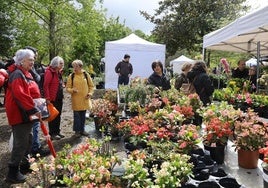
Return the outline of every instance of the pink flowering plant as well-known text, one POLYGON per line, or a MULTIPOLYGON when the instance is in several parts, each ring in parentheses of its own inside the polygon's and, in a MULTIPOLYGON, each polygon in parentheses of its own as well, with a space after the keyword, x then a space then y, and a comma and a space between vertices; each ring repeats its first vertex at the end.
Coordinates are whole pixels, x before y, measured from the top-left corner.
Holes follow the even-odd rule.
POLYGON ((199 134, 200 127, 192 124, 188 124, 190 125, 183 125, 181 126, 177 136, 178 138, 178 147, 180 151, 187 154, 190 151, 195 148, 200 141, 200 132, 199 134))
POLYGON ((259 118, 259 117, 256 113, 251 110, 248 110, 239 120, 235 121, 235 125, 234 134, 235 136, 234 143, 236 150, 242 149, 243 150, 248 150, 253 151, 258 150, 261 148, 265 147, 265 144, 268 139, 268 124, 259 118))
POLYGON ((58 152, 57 158, 48 158, 48 161, 44 162, 44 161, 33 160, 31 166, 33 173, 38 174, 42 177, 46 177, 47 182, 49 182, 51 186, 56 183, 60 183, 69 187, 91 187, 95 188, 100 187, 122 187, 118 183, 118 178, 112 175, 113 170, 116 164, 120 164, 121 162, 119 158, 115 155, 113 150, 107 148, 107 141, 103 140, 104 141, 100 142, 95 139, 89 139, 85 142, 80 144, 72 150, 68 145, 64 147, 63 151, 58 152))
POLYGON ((106 118, 108 116, 112 114, 112 112, 109 107, 110 103, 110 101, 105 99, 94 99, 96 100, 92 100, 92 107, 90 111, 92 115, 102 118, 106 118))
POLYGON ((229 122, 232 130, 234 129, 234 122, 241 117, 242 113, 242 111, 238 109, 237 111, 233 106, 233 105, 228 104, 226 101, 222 101, 222 102, 211 103, 211 104, 205 107, 201 107, 198 111, 198 112, 203 118, 204 125, 210 122, 211 120, 212 119, 216 117, 220 118, 222 121, 229 122))

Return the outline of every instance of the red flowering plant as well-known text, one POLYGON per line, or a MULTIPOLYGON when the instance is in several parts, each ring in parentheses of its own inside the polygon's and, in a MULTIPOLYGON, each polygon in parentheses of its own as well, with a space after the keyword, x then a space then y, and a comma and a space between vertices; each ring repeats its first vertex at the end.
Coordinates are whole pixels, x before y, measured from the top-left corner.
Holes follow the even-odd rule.
POLYGON ((125 120, 117 124, 117 127, 120 132, 124 134, 125 138, 125 141, 129 141, 131 143, 135 145, 139 144, 137 143, 147 142, 149 133, 150 133, 154 124, 153 120, 148 119, 147 120, 145 116, 135 116, 135 117, 128 120, 125 120))
POLYGON ((234 144, 236 150, 243 149, 241 150, 246 150, 255 151, 260 149, 261 148, 265 147, 265 143, 267 142, 268 138, 268 123, 261 120, 257 113, 256 113, 249 109, 247 112, 243 114, 239 120, 235 121, 235 125, 234 134, 235 135, 234 144))
POLYGON ((190 106, 185 105, 181 106, 175 105, 171 107, 173 108, 173 109, 179 112, 184 115, 184 118, 187 119, 192 119, 194 116, 194 114, 192 106, 188 105, 190 106))
POLYGON ((170 138, 174 137, 174 133, 170 131, 167 127, 160 127, 156 129, 156 132, 150 132, 149 135, 148 140, 153 141, 160 142, 164 142, 170 140, 170 138))
POLYGON ((259 153, 262 154, 263 154, 263 162, 266 163, 267 168, 268 166, 268 140, 265 145, 267 147, 264 147, 260 149, 259 148, 259 153))
POLYGON ((197 146, 196 145, 200 142, 200 132, 199 134, 200 127, 192 124, 188 124, 190 125, 183 125, 181 126, 177 136, 178 138, 178 145, 180 152, 188 154, 186 153, 188 153, 193 149, 197 146))
POLYGON ((222 118, 216 117, 214 117, 209 120, 211 121, 206 122, 204 130, 203 139, 204 144, 210 146, 214 146, 212 147, 219 145, 226 145, 228 140, 228 137, 233 134, 233 132, 230 125, 230 122, 220 119, 222 118))
POLYGON ((267 172, 268 170, 268 140, 265 145, 267 146, 265 147, 264 147, 260 149, 259 148, 259 153, 263 155, 263 163, 261 164, 262 168, 266 170, 267 172))

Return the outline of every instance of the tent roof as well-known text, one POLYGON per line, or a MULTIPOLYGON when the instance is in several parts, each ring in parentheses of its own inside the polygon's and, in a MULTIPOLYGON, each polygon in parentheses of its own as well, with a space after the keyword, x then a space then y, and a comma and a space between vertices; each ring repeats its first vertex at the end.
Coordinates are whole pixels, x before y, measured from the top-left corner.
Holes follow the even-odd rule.
POLYGON ((106 42, 106 49, 113 49, 117 50, 126 48, 126 44, 127 45, 131 48, 136 50, 137 51, 144 51, 142 50, 151 51, 161 51, 162 53, 163 49, 165 52, 165 45, 163 44, 159 44, 147 41, 139 37, 133 33, 128 36, 124 38, 114 41, 110 41, 106 42), (152 47, 154 48, 149 48, 148 50, 148 47, 152 47))
POLYGON ((215 50, 231 51, 238 52, 245 52, 255 54, 257 54, 257 43, 260 42, 260 54, 263 55, 268 54, 268 6, 266 6, 239 18, 233 22, 226 26, 218 30, 212 32, 204 36, 203 41, 203 48, 215 50))
POLYGON ((191 62, 195 61, 183 55, 181 55, 181 56, 169 62, 172 64, 174 63, 185 62, 191 62))

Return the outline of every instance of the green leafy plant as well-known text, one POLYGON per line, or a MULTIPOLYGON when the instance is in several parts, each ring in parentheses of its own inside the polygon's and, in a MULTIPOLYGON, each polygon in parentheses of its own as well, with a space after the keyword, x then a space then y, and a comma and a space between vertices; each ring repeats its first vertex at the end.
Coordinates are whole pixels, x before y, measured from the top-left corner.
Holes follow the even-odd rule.
POLYGON ((163 160, 161 164, 151 166, 146 163, 148 156, 146 152, 141 150, 134 150, 124 164, 126 170, 123 178, 129 180, 129 186, 132 187, 179 187, 188 180, 188 178, 192 173, 193 164, 188 162, 190 158, 188 155, 170 152, 166 155, 167 157, 163 160))

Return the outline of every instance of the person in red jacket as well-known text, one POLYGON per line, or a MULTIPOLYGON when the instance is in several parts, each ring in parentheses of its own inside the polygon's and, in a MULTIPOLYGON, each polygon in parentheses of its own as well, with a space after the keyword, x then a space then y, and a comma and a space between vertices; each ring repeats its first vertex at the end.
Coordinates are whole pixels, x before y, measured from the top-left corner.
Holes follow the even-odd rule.
POLYGON ((49 133, 51 137, 52 140, 58 140, 65 137, 60 132, 61 112, 62 112, 63 100, 63 85, 62 72, 64 65, 64 61, 62 57, 57 56, 52 59, 50 64, 48 68, 46 69, 44 77, 44 85, 43 83, 44 96, 48 101, 52 103, 59 112, 59 115, 52 121, 48 123, 49 127, 49 133))
POLYGON ((6 179, 6 181, 13 183, 18 183, 26 181, 26 176, 20 172, 21 165, 27 164, 28 161, 25 158, 30 152, 32 137, 32 127, 34 122, 29 118, 34 115, 38 117, 41 121, 41 115, 40 111, 36 108, 34 103, 34 99, 40 97, 40 94, 38 86, 29 71, 33 67, 34 63, 34 54, 31 50, 27 49, 21 49, 16 52, 14 59, 15 63, 9 67, 9 75, 8 84, 6 92, 6 99, 5 104, 8 121, 12 128, 13 140, 13 145, 10 159, 8 164, 9 170, 6 179))

